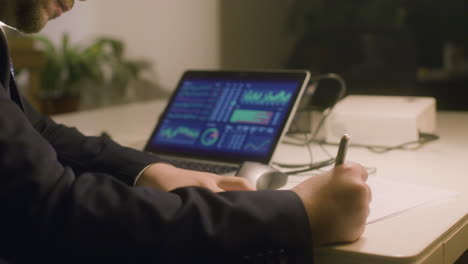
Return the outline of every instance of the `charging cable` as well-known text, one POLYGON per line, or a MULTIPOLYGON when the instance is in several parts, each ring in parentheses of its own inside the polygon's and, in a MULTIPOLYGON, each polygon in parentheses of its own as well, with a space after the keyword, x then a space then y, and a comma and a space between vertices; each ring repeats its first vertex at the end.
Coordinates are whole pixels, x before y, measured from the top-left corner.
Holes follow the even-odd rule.
MULTIPOLYGON (((333 157, 321 146, 322 150, 326 152, 329 157, 329 159, 323 161, 315 162, 313 156, 310 144, 318 139, 316 138, 322 127, 327 117, 328 117, 336 103, 343 98, 346 92, 347 88, 345 80, 339 75, 335 73, 325 73, 327 74, 322 74, 311 77, 309 84, 309 87, 314 85, 317 90, 320 81, 325 79, 336 80, 339 84, 339 88, 332 101, 330 105, 325 108, 322 112, 322 116, 316 128, 312 130, 310 139, 307 131, 303 133, 304 137, 304 141, 300 143, 291 141, 287 139, 282 142, 289 144, 308 147, 307 148, 310 158, 310 162, 305 164, 290 164, 275 162, 274 164, 280 167, 287 168, 297 168, 302 167, 302 169, 286 172, 288 174, 293 174, 319 169, 334 163, 335 158, 333 157)), ((308 118, 308 127, 310 127, 310 118, 308 118)), ((314 94, 310 95, 313 96, 314 94)))

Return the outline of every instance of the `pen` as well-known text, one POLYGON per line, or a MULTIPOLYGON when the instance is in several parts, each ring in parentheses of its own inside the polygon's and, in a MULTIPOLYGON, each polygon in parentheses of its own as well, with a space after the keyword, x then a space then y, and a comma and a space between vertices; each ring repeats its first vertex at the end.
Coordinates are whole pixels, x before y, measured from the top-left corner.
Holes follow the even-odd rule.
POLYGON ((350 137, 346 134, 344 134, 341 139, 340 142, 339 147, 335 161, 335 167, 343 164, 345 160, 347 151, 349 145, 350 137))

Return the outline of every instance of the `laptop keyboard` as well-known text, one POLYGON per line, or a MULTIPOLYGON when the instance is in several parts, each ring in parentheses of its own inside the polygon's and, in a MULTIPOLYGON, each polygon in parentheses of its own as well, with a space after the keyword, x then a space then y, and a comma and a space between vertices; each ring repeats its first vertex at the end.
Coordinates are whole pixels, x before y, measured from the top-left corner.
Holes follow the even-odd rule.
POLYGON ((216 174, 223 174, 231 172, 236 171, 238 170, 238 166, 213 164, 198 162, 194 161, 180 160, 169 160, 171 163, 180 168, 188 169, 197 171, 201 171, 208 172, 216 174))

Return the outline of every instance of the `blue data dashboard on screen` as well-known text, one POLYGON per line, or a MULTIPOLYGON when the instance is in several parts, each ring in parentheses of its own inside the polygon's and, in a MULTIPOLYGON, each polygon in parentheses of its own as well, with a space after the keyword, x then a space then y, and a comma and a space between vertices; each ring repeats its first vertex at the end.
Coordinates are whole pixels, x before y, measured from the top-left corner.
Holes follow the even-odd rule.
POLYGON ((241 156, 245 159, 261 161, 265 157, 271 154, 272 149, 281 133, 302 83, 296 79, 264 80, 252 80, 244 81, 225 79, 186 79, 181 81, 177 90, 166 110, 150 142, 151 148, 164 152, 173 152, 213 158, 220 154, 224 158, 241 156))

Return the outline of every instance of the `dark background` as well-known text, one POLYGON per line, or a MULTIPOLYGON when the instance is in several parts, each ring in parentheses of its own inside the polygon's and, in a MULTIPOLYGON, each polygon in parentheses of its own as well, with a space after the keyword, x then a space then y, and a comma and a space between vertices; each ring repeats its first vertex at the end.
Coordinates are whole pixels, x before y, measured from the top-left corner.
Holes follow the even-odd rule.
POLYGON ((222 66, 227 68, 248 67, 262 68, 277 67, 293 69, 298 68, 306 68, 316 74, 330 72, 340 73, 348 83, 348 94, 394 95, 411 96, 431 96, 437 99, 438 110, 468 110, 468 0, 353 0, 313 0, 267 1, 259 0, 246 4, 241 1, 222 1, 221 14, 222 66))

